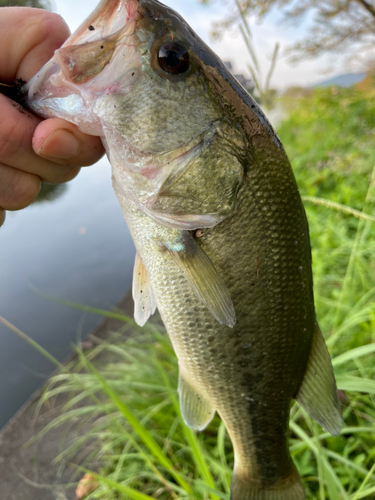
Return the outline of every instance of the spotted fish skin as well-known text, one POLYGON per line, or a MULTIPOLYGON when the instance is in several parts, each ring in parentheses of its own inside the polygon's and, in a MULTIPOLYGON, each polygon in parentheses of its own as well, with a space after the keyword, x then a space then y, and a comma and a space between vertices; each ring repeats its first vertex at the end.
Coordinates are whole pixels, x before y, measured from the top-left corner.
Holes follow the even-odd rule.
POLYGON ((280 141, 259 107, 228 71, 224 65, 177 13, 154 0, 103 0, 97 9, 27 86, 29 107, 43 116, 58 116, 77 124, 85 132, 101 136, 112 166, 114 188, 137 249, 133 291, 136 320, 143 325, 157 305, 177 355, 180 371, 179 390, 181 411, 186 424, 197 430, 203 430, 217 411, 225 424, 234 447, 235 463, 230 500, 302 500, 305 494, 288 449, 288 420, 291 401, 296 398, 313 417, 334 435, 340 431, 341 413, 331 362, 315 317, 308 224, 290 164, 280 141))

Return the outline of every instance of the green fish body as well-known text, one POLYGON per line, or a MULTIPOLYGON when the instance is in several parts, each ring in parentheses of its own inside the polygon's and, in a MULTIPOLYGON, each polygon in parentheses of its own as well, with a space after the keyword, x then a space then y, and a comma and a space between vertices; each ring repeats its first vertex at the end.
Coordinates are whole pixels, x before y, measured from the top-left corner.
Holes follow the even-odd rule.
POLYGON ((102 137, 112 166, 114 188, 137 249, 133 281, 136 321, 142 325, 158 307, 178 358, 180 371, 179 390, 181 411, 186 424, 197 430, 203 430, 217 411, 225 424, 234 447, 235 463, 231 489, 231 500, 302 500, 305 494, 288 449, 288 420, 291 401, 295 398, 312 417, 333 434, 340 433, 341 413, 330 359, 315 317, 308 224, 291 167, 280 141, 258 106, 231 75, 221 61, 199 38, 179 15, 155 0, 104 0, 92 15, 55 55, 53 60, 28 85, 29 106, 43 116, 55 115, 77 124, 82 130, 102 137))

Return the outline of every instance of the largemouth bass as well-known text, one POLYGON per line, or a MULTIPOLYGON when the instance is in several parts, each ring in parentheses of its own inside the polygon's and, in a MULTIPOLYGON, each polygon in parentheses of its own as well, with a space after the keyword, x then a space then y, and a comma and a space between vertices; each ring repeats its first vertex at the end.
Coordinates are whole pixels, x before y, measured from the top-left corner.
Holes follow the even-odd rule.
POLYGON ((315 316, 312 285, 311 256, 307 221, 295 180, 282 144, 259 107, 228 71, 226 67, 177 13, 155 0, 103 0, 95 11, 55 54, 53 58, 27 85, 29 107, 43 117, 56 116, 75 123, 83 132, 101 136, 112 166, 114 188, 137 249, 133 281, 136 320, 142 326, 158 307, 179 360, 179 392, 181 412, 187 425, 196 430, 204 429, 217 411, 225 424, 234 447, 235 461, 231 490, 231 500, 300 500, 305 498, 301 482, 288 450, 288 420, 291 401, 295 398, 315 420, 335 436, 340 432, 342 418, 331 362, 315 316))

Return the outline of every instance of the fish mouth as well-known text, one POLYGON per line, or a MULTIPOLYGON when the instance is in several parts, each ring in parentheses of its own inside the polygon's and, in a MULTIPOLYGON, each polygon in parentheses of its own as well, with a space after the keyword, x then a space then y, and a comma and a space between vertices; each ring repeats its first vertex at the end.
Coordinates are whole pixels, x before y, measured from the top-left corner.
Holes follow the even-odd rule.
MULTIPOLYGON (((34 103, 43 99, 54 97, 67 97, 75 94, 79 96, 82 92, 80 85, 87 82, 100 74, 111 61, 116 50, 120 45, 127 46, 125 38, 133 35, 136 19, 138 18, 139 0, 102 0, 95 10, 66 41, 60 48, 56 50, 53 57, 23 88, 28 106, 43 116, 48 117, 48 111, 43 112, 43 107, 34 103)), ((101 80, 92 86, 98 90, 103 89, 102 78, 101 80)))
POLYGON ((109 36, 120 30, 125 26, 138 10, 139 6, 139 0, 102 0, 94 11, 66 41, 62 47, 86 43, 101 39, 109 36))

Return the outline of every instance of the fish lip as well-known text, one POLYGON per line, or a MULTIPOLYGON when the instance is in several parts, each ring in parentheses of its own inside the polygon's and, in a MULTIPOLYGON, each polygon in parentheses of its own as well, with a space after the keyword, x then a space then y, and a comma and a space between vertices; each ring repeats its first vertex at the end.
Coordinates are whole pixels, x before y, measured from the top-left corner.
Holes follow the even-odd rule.
POLYGON ((89 16, 66 41, 62 47, 81 44, 90 41, 94 41, 112 35, 121 28, 125 26, 138 10, 139 6, 139 0, 102 0, 91 15, 89 16))
POLYGON ((47 118, 51 115, 41 104, 45 99, 50 97, 61 98, 69 96, 73 94, 79 95, 79 91, 75 87, 69 80, 64 79, 60 76, 62 72, 61 66, 56 61, 55 57, 54 57, 44 65, 39 72, 24 85, 23 89, 27 106, 32 110, 36 111, 40 115, 47 118), (54 77, 56 77, 53 83, 49 81, 54 77))
POLYGON ((44 96, 44 93, 41 93, 40 90, 48 79, 53 75, 59 72, 61 69, 59 64, 55 62, 55 58, 54 57, 44 65, 39 72, 24 85, 23 89, 25 93, 26 97, 26 101, 29 106, 33 101, 37 99, 37 95, 40 94, 44 96))
MULTIPOLYGON (((78 28, 66 41, 60 48, 56 50, 52 59, 45 64, 38 73, 25 84, 22 89, 25 95, 25 100, 28 107, 33 110, 35 100, 51 97, 65 97, 72 94, 80 94, 79 83, 74 82, 69 79, 64 77, 64 70, 60 63, 60 51, 69 47, 83 45, 90 42, 97 41, 118 33, 121 40, 121 33, 125 31, 127 27, 139 14, 139 0, 102 0, 95 10, 78 28), (62 76, 57 75, 60 71, 62 76), (53 83, 49 80, 53 78, 53 83)), ((37 106, 39 114, 45 117, 50 116, 47 110, 43 110, 43 106, 37 106)))

